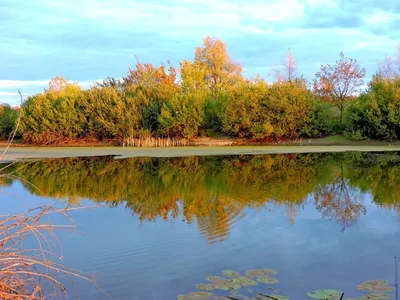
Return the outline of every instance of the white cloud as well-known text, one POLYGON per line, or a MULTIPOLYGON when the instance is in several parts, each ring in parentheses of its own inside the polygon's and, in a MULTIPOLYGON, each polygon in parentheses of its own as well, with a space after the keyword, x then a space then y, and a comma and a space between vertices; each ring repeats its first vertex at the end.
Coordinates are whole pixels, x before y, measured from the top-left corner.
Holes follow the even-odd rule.
POLYGON ((25 81, 23 80, 0 80, 0 89, 14 88, 18 88, 30 86, 41 86, 46 85, 48 84, 48 80, 25 81))
POLYGON ((381 26, 385 24, 388 24, 396 20, 400 22, 400 20, 399 15, 392 12, 391 12, 378 9, 374 10, 372 14, 367 16, 364 16, 363 19, 366 24, 376 26, 381 26))

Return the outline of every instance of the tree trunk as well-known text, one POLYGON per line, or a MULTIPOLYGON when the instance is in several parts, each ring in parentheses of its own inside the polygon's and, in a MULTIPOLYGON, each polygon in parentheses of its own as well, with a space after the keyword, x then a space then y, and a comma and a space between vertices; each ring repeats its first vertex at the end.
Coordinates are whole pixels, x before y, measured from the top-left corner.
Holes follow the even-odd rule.
POLYGON ((342 102, 344 102, 341 98, 340 110, 340 114, 341 124, 343 124, 344 107, 344 103, 342 102))

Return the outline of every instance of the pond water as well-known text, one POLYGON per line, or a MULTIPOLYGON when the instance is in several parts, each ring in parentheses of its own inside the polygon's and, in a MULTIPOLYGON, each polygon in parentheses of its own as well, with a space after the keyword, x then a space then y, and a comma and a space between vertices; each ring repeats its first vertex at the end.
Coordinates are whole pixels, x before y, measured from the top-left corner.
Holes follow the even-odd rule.
POLYGON ((159 158, 133 158, 95 157, 50 159, 13 164, 9 169, 16 177, 1 181, 0 206, 1 212, 12 212, 57 201, 58 205, 99 206, 70 212, 79 233, 59 232, 59 237, 63 245, 63 264, 95 276, 103 292, 89 282, 77 279, 72 286, 68 277, 59 274, 57 278, 67 283, 67 291, 72 299, 109 299, 106 294, 115 299, 172 299, 205 289, 216 297, 180 297, 180 299, 243 299, 270 299, 256 294, 261 293, 279 299, 278 294, 292 299, 310 299, 307 293, 320 289, 337 289, 344 292, 344 298, 377 299, 394 299, 394 257, 400 254, 400 153, 374 153, 349 152, 337 153, 290 154, 159 158), (368 293, 356 287, 367 280, 388 280, 388 293, 369 298, 359 298, 368 293), (249 269, 271 269, 275 271, 255 271, 247 273, 252 279, 233 280, 221 274, 224 270, 233 270, 244 276, 249 269), (224 278, 207 278, 215 283, 208 282, 206 276, 219 276, 224 278))

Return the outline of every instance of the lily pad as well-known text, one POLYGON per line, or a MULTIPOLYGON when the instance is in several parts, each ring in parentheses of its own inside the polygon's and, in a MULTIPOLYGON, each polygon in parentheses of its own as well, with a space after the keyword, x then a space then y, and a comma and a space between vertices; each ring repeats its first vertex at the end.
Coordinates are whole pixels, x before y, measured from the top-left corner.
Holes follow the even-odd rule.
POLYGON ((217 289, 215 284, 197 284, 196 287, 197 288, 201 290, 211 291, 217 289))
POLYGON ((230 283, 219 284, 215 284, 215 289, 224 290, 237 290, 241 288, 241 286, 236 284, 232 282, 228 282, 230 283))
POLYGON ((257 284, 258 283, 254 280, 250 278, 246 277, 240 277, 233 279, 234 284, 235 284, 246 287, 251 286, 256 286, 257 284))
POLYGON ((275 284, 279 282, 279 280, 278 279, 266 276, 261 276, 263 277, 258 277, 257 280, 259 282, 267 284, 275 284))
POLYGON ((177 296, 177 300, 194 300, 207 299, 212 296, 212 293, 204 292, 192 292, 187 295, 179 295, 177 296))
POLYGON ((274 275, 278 273, 274 270, 270 269, 251 269, 247 271, 246 272, 246 276, 251 277, 249 278, 264 277, 270 275, 274 275))
POLYGON ((229 280, 222 278, 218 276, 208 276, 207 275, 206 280, 212 283, 219 284, 223 284, 229 282, 229 280))
POLYGON ((222 273, 222 275, 230 278, 237 278, 241 276, 240 273, 237 272, 233 270, 224 270, 222 273))
POLYGON ((328 299, 332 299, 339 296, 340 297, 343 292, 339 290, 331 289, 321 289, 312 292, 308 292, 307 294, 310 298, 317 299, 325 300, 328 299))
POLYGON ((388 281, 386 280, 371 280, 365 282, 360 285, 357 286, 357 289, 360 290, 372 292, 389 292, 393 290, 394 289, 393 287, 388 285, 388 281))
POLYGON ((364 295, 359 298, 348 298, 345 300, 387 300, 391 299, 391 295, 383 293, 371 293, 373 294, 368 294, 364 295))

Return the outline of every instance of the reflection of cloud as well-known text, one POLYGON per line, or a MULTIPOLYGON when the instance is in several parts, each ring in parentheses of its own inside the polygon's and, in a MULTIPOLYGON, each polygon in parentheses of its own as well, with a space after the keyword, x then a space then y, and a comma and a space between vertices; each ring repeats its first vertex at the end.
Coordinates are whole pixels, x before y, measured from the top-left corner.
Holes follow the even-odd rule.
POLYGON ((271 66, 279 63, 282 53, 290 46, 299 62, 299 68, 310 80, 317 69, 315 62, 334 62, 339 52, 344 51, 346 55, 354 56, 367 68, 369 77, 376 68, 376 61, 392 50, 398 41, 398 20, 400 16, 400 6, 397 0, 378 1, 364 0, 347 1, 319 0, 252 0, 248 1, 230 0, 212 1, 186 0, 166 1, 156 0, 145 1, 133 0, 87 0, 78 5, 73 1, 40 0, 26 3, 21 7, 15 0, 2 0, 0 6, 6 13, 1 15, 2 34, 0 38, 0 79, 35 81, 40 78, 49 78, 61 73, 68 79, 86 81, 91 78, 120 77, 134 64, 134 54, 138 55, 142 60, 158 64, 169 59, 176 67, 181 59, 192 59, 194 49, 205 35, 217 36, 226 41, 234 59, 243 63, 246 75, 250 76, 257 72, 264 76, 270 72, 271 66))

